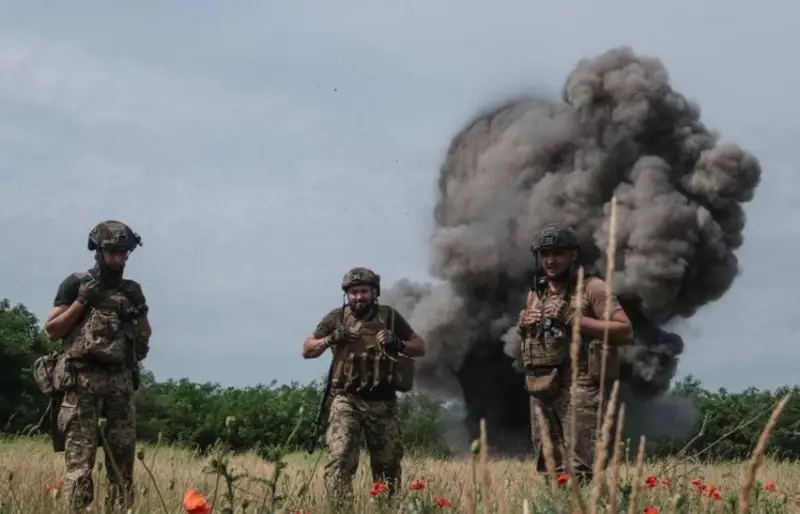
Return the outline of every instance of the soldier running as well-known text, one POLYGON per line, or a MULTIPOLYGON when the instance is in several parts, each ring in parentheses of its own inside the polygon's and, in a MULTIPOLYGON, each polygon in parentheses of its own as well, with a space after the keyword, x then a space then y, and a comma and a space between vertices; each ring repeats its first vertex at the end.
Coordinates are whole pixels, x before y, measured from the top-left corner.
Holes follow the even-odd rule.
POLYGON ((387 483, 391 495, 399 489, 401 480, 401 462, 404 452, 396 393, 411 391, 413 383, 414 358, 425 355, 425 344, 400 313, 390 306, 379 305, 377 301, 380 294, 380 277, 367 268, 353 268, 344 275, 341 287, 348 301, 342 307, 334 309, 324 316, 311 336, 304 341, 302 354, 305 359, 317 358, 329 348, 332 352, 330 413, 326 439, 330 454, 324 473, 327 492, 340 509, 352 504, 352 480, 358 466, 361 438, 365 436, 374 481, 387 483))

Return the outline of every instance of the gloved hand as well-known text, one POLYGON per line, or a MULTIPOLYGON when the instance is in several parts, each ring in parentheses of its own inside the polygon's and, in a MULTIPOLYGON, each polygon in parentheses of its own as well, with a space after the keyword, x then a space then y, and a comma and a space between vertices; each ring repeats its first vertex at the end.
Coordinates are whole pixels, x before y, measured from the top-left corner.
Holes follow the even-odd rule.
POLYGON ((91 305, 98 300, 101 290, 101 285, 99 281, 94 279, 91 275, 86 275, 81 279, 81 283, 78 292, 77 301, 85 307, 91 305))
POLYGON ((326 344, 329 346, 338 346, 348 344, 356 341, 359 335, 344 327, 340 326, 334 330, 335 331, 326 337, 326 344))
POLYGON ((377 334, 377 339, 380 345, 386 349, 399 353, 403 351, 406 345, 394 332, 384 329, 377 334))

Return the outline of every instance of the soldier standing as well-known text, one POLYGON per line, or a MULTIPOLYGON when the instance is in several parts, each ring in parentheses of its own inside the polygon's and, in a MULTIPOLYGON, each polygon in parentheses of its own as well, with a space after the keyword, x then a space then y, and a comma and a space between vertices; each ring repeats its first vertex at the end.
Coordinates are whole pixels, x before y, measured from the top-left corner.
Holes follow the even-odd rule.
MULTIPOLYGON (((604 281, 596 277, 585 278, 581 309, 580 330, 582 341, 578 358, 577 388, 573 397, 570 391, 572 376, 570 353, 573 315, 576 307, 572 297, 576 287, 579 244, 577 235, 573 230, 550 225, 539 234, 531 248, 536 261, 538 279, 528 295, 518 323, 518 333, 521 339, 520 359, 525 371, 526 385, 530 398, 532 443, 538 456, 537 467, 540 472, 545 470, 538 427, 534 409, 537 405, 542 409, 553 444, 557 470, 563 473, 570 439, 571 405, 575 405, 575 453, 571 463, 580 481, 591 480, 595 451, 597 412, 601 405, 600 390, 600 375, 602 356, 602 341, 606 325, 605 316, 606 291, 604 281)), ((619 363, 615 346, 633 344, 633 327, 616 297, 612 295, 608 332, 609 350, 606 362, 606 382, 618 379, 619 363)))
POLYGON ((84 508, 94 501, 92 472, 99 444, 107 444, 104 449, 106 471, 109 485, 108 506, 130 507, 133 503, 133 474, 136 438, 134 395, 138 385, 138 363, 148 354, 151 331, 147 316, 148 308, 141 286, 135 281, 123 278, 125 264, 131 252, 141 244, 141 238, 122 222, 110 220, 98 224, 89 234, 88 249, 95 253, 95 266, 88 271, 71 274, 60 283, 45 329, 51 340, 62 339, 64 343, 53 372, 53 387, 63 394, 57 417, 57 429, 63 433, 68 493, 67 498, 73 508, 84 508))
POLYGON ((344 275, 341 286, 348 302, 325 315, 311 336, 303 342, 303 358, 317 358, 329 347, 332 351, 330 412, 326 440, 330 454, 324 473, 328 494, 341 508, 352 501, 352 480, 358 466, 361 437, 365 436, 374 481, 387 483, 391 495, 400 487, 403 446, 396 393, 412 390, 414 358, 425 355, 425 344, 400 313, 390 306, 379 305, 377 301, 380 294, 380 277, 368 268, 353 268, 344 275))

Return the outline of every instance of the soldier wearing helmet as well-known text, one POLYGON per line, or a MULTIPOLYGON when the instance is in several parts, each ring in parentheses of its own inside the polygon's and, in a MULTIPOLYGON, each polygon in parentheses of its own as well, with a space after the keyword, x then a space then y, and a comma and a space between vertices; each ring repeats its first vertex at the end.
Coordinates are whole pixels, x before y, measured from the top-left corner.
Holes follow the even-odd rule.
POLYGON ((106 466, 110 488, 107 500, 110 506, 130 507, 133 502, 133 473, 136 441, 134 399, 139 377, 138 363, 147 356, 151 331, 147 316, 148 306, 140 284, 133 280, 123 278, 125 265, 131 252, 142 244, 141 238, 124 223, 110 220, 99 223, 89 234, 88 249, 94 252, 95 264, 89 271, 73 273, 64 279, 58 288, 45 328, 50 340, 62 339, 63 345, 54 365, 50 385, 57 394, 53 396, 56 430, 63 435, 63 446, 55 449, 65 452, 66 474, 68 493, 66 497, 72 508, 84 508, 93 502, 93 471, 99 441, 97 430, 99 418, 105 418, 104 437, 108 443, 106 461, 114 460, 119 477, 112 466, 106 466))
POLYGON ((579 353, 576 390, 571 395, 572 364, 570 360, 572 321, 576 307, 573 300, 576 284, 576 274, 580 248, 578 236, 572 229, 549 225, 536 238, 531 248, 539 279, 528 294, 525 307, 520 314, 517 332, 521 339, 520 362, 526 376, 525 382, 530 398, 532 443, 538 455, 537 467, 540 472, 546 471, 540 445, 539 430, 534 410, 537 405, 543 411, 553 443, 557 469, 565 472, 571 421, 567 418, 575 404, 575 451, 571 464, 580 480, 590 480, 593 472, 598 411, 601 407, 600 384, 603 355, 602 341, 607 324, 609 335, 609 351, 606 361, 605 379, 608 384, 618 378, 619 366, 616 346, 634 343, 631 323, 615 296, 611 295, 610 321, 605 323, 606 294, 604 281, 597 277, 587 277, 584 281, 580 326, 582 340, 579 353))
POLYGON ((303 342, 303 358, 317 358, 329 348, 333 354, 329 376, 331 391, 328 428, 326 435, 330 456, 324 472, 326 487, 332 500, 343 509, 352 502, 352 480, 358 465, 360 442, 363 436, 370 454, 373 479, 389 484, 391 495, 400 488, 401 462, 404 450, 397 406, 397 393, 412 390, 415 358, 425 355, 425 344, 402 315, 392 307, 377 304, 380 293, 380 277, 370 269, 359 267, 350 270, 344 275, 341 286, 347 301, 342 307, 334 309, 324 316, 312 334, 303 342))

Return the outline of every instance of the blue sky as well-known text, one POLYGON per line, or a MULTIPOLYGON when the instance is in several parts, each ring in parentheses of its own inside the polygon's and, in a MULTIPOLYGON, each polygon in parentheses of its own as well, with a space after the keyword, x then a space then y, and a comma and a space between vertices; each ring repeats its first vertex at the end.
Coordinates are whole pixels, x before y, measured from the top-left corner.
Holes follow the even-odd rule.
POLYGON ((800 74, 796 69, 796 10, 784 4, 702 2, 666 5, 628 1, 494 2, 461 1, 429 2, 233 2, 105 3, 5 2, 0 7, 0 233, 5 244, 0 256, 0 296, 23 303, 44 319, 60 281, 69 273, 92 265, 85 243, 90 228, 101 219, 123 219, 142 235, 145 244, 132 255, 127 272, 145 287, 155 333, 147 365, 159 379, 182 377, 237 386, 276 381, 308 381, 325 373, 326 359, 309 362, 300 358, 300 345, 326 311, 341 302, 338 285, 344 271, 355 265, 370 265, 389 284, 402 277, 428 281, 429 245, 438 167, 452 135, 481 107, 513 92, 538 90, 556 94, 578 59, 624 44, 664 60, 675 88, 700 104, 705 122, 758 156, 764 171, 755 199, 745 206, 748 217, 744 246, 739 252, 743 273, 725 297, 674 328, 687 342, 679 374, 693 373, 714 388, 772 387, 796 381, 798 319, 790 302, 799 282, 790 267, 800 230, 797 182, 791 171, 800 159, 800 123, 795 113, 800 74))

